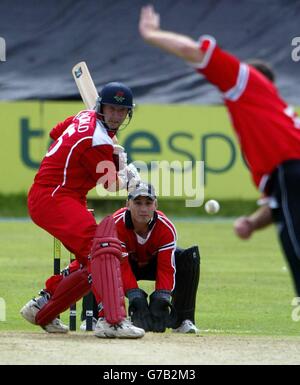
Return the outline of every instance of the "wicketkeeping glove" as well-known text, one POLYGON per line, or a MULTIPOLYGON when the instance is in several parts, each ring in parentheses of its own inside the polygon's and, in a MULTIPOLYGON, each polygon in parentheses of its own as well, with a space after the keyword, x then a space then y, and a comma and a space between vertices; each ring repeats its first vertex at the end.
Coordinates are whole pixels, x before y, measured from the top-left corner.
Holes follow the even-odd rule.
POLYGON ((148 305, 147 299, 147 295, 142 289, 136 288, 138 289, 132 289, 127 291, 126 295, 129 301, 129 305, 128 312, 132 322, 134 325, 143 329, 147 332, 148 331, 152 331, 152 321, 148 305))
POLYGON ((161 333, 165 332, 166 328, 172 327, 175 322, 176 317, 175 310, 171 303, 171 295, 169 291, 163 290, 156 290, 151 294, 149 307, 151 315, 152 321, 152 331, 161 333))

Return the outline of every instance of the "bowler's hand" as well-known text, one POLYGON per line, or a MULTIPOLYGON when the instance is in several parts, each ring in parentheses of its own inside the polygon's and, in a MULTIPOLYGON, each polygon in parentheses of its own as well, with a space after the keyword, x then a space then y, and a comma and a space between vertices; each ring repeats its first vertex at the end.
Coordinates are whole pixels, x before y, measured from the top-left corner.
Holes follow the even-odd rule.
POLYGON ((160 28, 160 18, 159 14, 156 13, 152 5, 147 5, 149 6, 142 7, 140 15, 139 28, 140 33, 142 37, 146 40, 150 37, 152 32, 154 31, 158 31, 160 28))
POLYGON ((248 217, 239 217, 234 223, 234 229, 235 233, 239 238, 244 239, 249 239, 254 231, 254 227, 252 223, 248 217))

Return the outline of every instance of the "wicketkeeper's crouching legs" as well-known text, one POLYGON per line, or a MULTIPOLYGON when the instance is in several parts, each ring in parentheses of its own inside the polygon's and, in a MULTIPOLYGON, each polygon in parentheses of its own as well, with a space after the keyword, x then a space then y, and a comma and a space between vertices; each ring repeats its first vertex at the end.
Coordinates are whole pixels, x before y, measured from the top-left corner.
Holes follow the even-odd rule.
POLYGON ((195 313, 197 292, 200 276, 200 255, 198 246, 194 246, 184 250, 177 248, 175 253, 176 273, 176 280, 175 289, 172 296, 172 303, 176 311, 177 317, 176 328, 179 328, 183 321, 189 320, 195 325, 195 313))
MULTIPOLYGON (((172 293, 162 290, 158 290, 151 294, 149 304, 147 299, 148 295, 140 288, 128 290, 126 294, 129 301, 129 314, 135 326, 143 327, 146 331, 163 332, 168 328, 172 328, 174 332, 185 333, 197 333, 198 329, 195 325, 195 316, 197 291, 200 277, 200 254, 197 245, 186 249, 177 248, 175 253, 176 275, 175 289, 172 293)), ((157 261, 153 260, 146 268, 140 269, 133 265, 132 267, 137 280, 156 280, 157 261)))

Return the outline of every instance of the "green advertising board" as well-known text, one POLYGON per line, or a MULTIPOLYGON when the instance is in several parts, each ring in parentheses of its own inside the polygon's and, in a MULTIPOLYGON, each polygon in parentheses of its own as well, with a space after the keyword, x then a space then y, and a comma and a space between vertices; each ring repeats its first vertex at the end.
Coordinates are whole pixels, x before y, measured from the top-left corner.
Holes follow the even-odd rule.
MULTIPOLYGON (((223 106, 169 105, 141 105, 136 108, 132 121, 128 127, 119 133, 120 144, 124 145, 128 154, 129 162, 134 161, 149 169, 141 174, 145 177, 151 177, 160 182, 159 190, 168 182, 162 171, 166 164, 171 178, 170 194, 172 198, 177 185, 181 183, 185 186, 187 181, 179 177, 179 170, 198 176, 200 170, 204 183, 206 197, 213 197, 217 199, 232 199, 236 198, 253 199, 258 198, 258 193, 254 187, 231 126, 226 110, 223 106), (205 162, 198 165, 199 160, 205 162)), ((49 132, 56 123, 63 120, 68 116, 75 114, 84 106, 79 102, 45 102, 34 101, 30 102, 0 102, 0 120, 2 137, 0 154, 1 166, 1 182, 0 192, 5 194, 26 192, 30 186, 41 161, 50 143, 49 132)), ((93 191, 91 196, 96 197, 97 193, 93 191)), ((181 198, 185 196, 177 196, 176 192, 175 198, 181 198)), ((194 182, 193 187, 198 187, 194 182)))

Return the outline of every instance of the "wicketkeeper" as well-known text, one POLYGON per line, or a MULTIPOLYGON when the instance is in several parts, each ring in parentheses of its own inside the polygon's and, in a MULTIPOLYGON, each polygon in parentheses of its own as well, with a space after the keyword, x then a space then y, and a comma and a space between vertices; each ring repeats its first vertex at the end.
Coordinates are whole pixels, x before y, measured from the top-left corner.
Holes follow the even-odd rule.
POLYGON ((133 112, 133 99, 131 90, 123 84, 114 82, 106 85, 102 90, 94 110, 84 110, 60 123, 49 134, 54 141, 42 162, 28 196, 28 206, 31 217, 36 224, 61 241, 68 250, 73 253, 83 268, 71 271, 69 275, 60 274, 51 277, 46 281, 45 288, 38 297, 28 302, 21 310, 21 314, 27 321, 42 326, 48 333, 65 333, 69 329, 56 317, 92 289, 97 300, 103 304, 105 317, 98 320, 95 333, 98 337, 138 338, 144 336, 144 330, 137 328, 126 320, 124 297, 120 268, 121 246, 112 217, 107 218, 97 226, 94 217, 87 209, 86 198, 88 191, 100 183, 109 191, 127 188, 129 182, 140 180, 138 173, 134 165, 127 165, 126 155, 120 146, 115 146, 113 140, 120 127, 129 123, 133 112), (118 165, 113 153, 118 155, 118 165))
POLYGON ((142 328, 146 331, 163 332, 170 327, 174 332, 195 333, 199 330, 195 327, 195 313, 196 297, 200 273, 200 254, 197 246, 184 250, 176 248, 177 234, 174 225, 162 212, 157 210, 157 200, 153 186, 141 182, 129 191, 127 207, 119 210, 113 216, 115 220, 119 239, 121 240, 123 258, 121 263, 121 267, 124 289, 126 295, 129 301, 129 314, 134 325, 142 328), (146 280, 155 281, 155 291, 149 296, 138 285, 138 280, 146 280))

